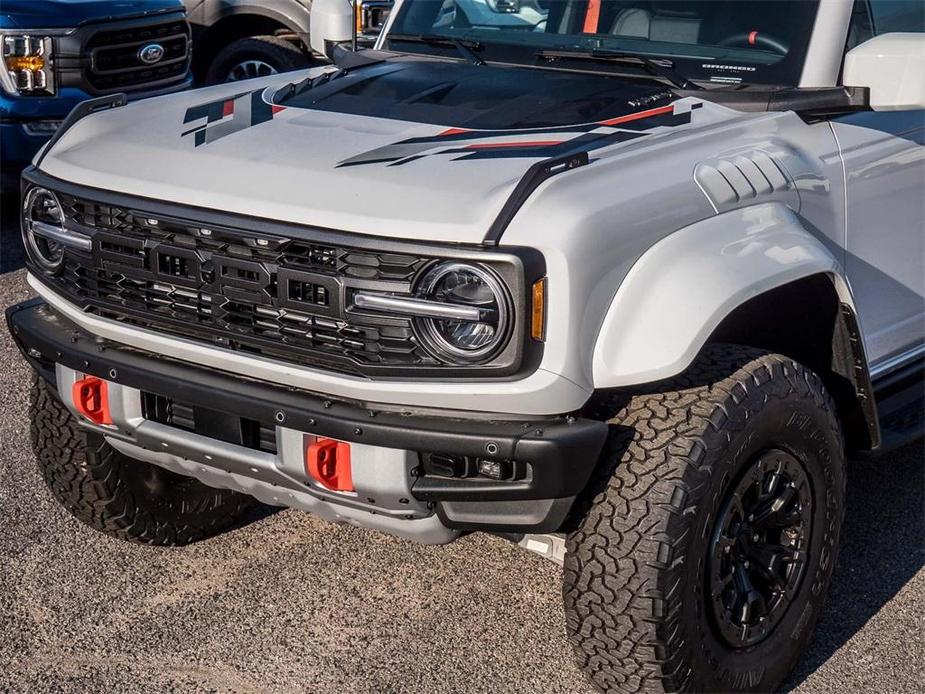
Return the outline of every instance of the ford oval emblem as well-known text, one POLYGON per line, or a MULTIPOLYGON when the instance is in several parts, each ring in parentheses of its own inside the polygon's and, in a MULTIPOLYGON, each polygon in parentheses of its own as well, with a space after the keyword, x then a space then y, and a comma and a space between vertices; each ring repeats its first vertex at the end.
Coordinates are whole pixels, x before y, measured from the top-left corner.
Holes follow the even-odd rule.
POLYGON ((150 65, 156 64, 162 60, 165 54, 165 49, 161 44, 155 43, 151 43, 140 48, 138 52, 138 59, 143 63, 150 65))

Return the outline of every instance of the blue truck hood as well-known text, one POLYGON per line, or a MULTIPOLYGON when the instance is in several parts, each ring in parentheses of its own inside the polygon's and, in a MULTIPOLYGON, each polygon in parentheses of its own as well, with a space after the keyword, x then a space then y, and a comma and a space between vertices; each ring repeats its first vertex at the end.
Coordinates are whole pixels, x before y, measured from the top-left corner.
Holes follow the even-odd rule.
POLYGON ((4 0, 0 14, 0 28, 16 29, 69 28, 86 22, 153 14, 166 11, 178 11, 183 9, 183 4, 178 0, 4 0))

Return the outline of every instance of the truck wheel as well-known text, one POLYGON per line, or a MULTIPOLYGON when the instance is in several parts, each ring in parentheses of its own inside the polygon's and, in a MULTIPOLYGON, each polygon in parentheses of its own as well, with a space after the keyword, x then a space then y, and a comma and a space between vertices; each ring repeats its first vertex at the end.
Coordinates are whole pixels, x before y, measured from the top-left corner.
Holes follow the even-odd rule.
POLYGON ((41 474, 55 498, 75 517, 99 531, 134 542, 158 545, 182 545, 216 534, 236 521, 252 503, 252 498, 235 492, 208 487, 194 479, 177 475, 167 470, 124 456, 107 444, 102 436, 81 429, 73 416, 58 399, 53 389, 42 378, 34 377, 31 393, 31 440, 41 474))
POLYGON ((205 84, 210 85, 256 78, 306 67, 310 62, 309 56, 295 44, 274 36, 257 36, 235 40, 218 52, 206 71, 205 84))
POLYGON ((740 346, 716 345, 708 347, 684 375, 611 405, 611 433, 596 481, 578 512, 577 525, 568 536, 564 575, 564 598, 568 633, 585 674, 603 691, 773 691, 782 683, 803 652, 824 604, 836 556, 844 506, 844 455, 842 437, 832 401, 816 374, 786 357, 740 346))

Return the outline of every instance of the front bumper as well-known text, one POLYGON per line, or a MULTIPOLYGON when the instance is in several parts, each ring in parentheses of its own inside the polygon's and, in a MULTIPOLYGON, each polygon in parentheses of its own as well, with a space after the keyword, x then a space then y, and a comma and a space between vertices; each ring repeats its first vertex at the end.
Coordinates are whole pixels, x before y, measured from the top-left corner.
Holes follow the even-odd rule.
MULTIPOLYGON (((62 371, 99 376, 118 387, 131 407, 133 394, 148 393, 277 427, 280 452, 287 448, 279 429, 337 439, 361 446, 410 452, 415 464, 408 468, 408 488, 417 507, 431 510, 445 529, 514 532, 553 532, 560 528, 576 496, 584 489, 603 447, 608 427, 601 422, 564 416, 501 421, 380 409, 268 383, 172 359, 112 342, 84 331, 37 299, 7 309, 8 326, 19 348, 38 373, 57 386, 62 371), (452 477, 433 474, 427 462, 432 454, 474 461, 486 458, 512 462, 526 473, 515 479, 497 481, 479 477, 452 477)), ((206 459, 201 447, 209 443, 196 434, 196 441, 185 440, 190 457, 179 456, 190 465, 182 470, 210 484, 242 489, 266 501, 269 490, 264 474, 287 462, 222 442, 206 459)), ((177 433, 149 426, 141 437, 135 424, 131 431, 106 431, 107 436, 143 450, 156 451, 175 440, 177 433)), ((394 528, 383 528, 378 507, 326 498, 327 503, 355 508, 348 520, 399 534, 394 528)), ((299 493, 316 493, 290 469, 286 477, 300 484, 299 493)), ((418 523, 425 519, 413 512, 397 522, 418 523)), ((285 498, 277 504, 307 507, 285 498)), ((166 461, 140 456, 161 465, 166 461)))

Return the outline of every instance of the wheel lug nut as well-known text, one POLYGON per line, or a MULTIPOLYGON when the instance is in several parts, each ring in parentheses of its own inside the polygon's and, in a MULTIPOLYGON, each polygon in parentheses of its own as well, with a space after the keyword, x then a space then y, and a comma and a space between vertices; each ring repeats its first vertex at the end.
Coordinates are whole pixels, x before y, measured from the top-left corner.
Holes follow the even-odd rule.
POLYGON ((753 535, 753 541, 757 542, 758 540, 759 542, 759 536, 757 533, 753 535))
POLYGON ((743 564, 744 568, 749 568, 749 561, 747 560, 745 560, 743 564))

